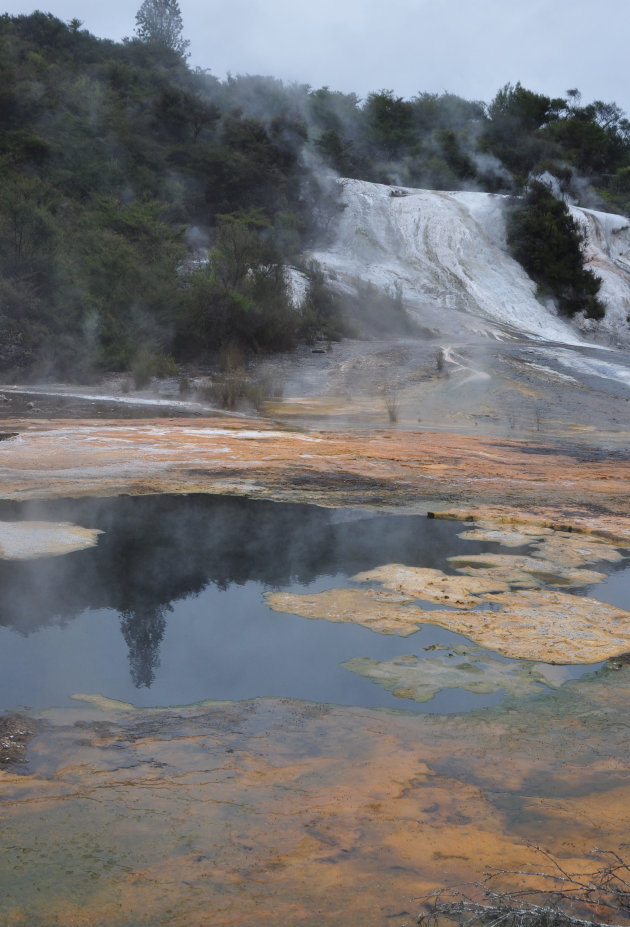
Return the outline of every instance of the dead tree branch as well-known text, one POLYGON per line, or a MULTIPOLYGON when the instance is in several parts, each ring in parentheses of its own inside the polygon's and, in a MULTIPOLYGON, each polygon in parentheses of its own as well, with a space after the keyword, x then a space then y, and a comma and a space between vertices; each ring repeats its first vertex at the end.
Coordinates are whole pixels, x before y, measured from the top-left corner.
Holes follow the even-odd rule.
POLYGON ((442 927, 446 924, 453 924, 459 927, 596 927, 611 926, 613 920, 618 921, 613 927, 627 927, 630 917, 630 864, 614 851, 595 850, 591 856, 600 864, 590 873, 571 873, 549 852, 538 847, 533 847, 549 865, 549 870, 514 870, 490 869, 482 881, 468 884, 461 889, 443 889, 423 899, 424 911, 417 920, 419 927, 442 927), (502 878, 516 876, 538 881, 538 887, 506 891, 499 890, 494 887, 502 878), (539 888, 541 882, 550 884, 550 888, 539 888))

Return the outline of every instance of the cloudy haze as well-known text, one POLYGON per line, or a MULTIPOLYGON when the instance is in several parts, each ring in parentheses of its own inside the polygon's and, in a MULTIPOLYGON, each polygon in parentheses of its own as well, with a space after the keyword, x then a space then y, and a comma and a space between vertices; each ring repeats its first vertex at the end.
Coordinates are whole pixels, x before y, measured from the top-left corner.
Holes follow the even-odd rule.
MULTIPOLYGON (((420 91, 449 91, 470 99, 490 100, 503 84, 520 80, 525 87, 554 96, 562 96, 571 86, 580 88, 585 103, 595 99, 616 102, 630 114, 630 88, 626 79, 630 25, 630 5, 624 0, 492 0, 317 0, 265 0, 180 0, 185 36, 190 40, 191 64, 208 69, 221 80, 227 74, 268 74, 290 81, 356 93, 363 99, 370 90, 389 89, 408 98, 420 91)), ((87 0, 41 0, 40 4, 15 0, 0 7, 9 14, 30 13, 37 6, 67 21, 78 17, 93 34, 117 40, 133 34, 136 12, 142 0, 110 0, 105 4, 87 0)))

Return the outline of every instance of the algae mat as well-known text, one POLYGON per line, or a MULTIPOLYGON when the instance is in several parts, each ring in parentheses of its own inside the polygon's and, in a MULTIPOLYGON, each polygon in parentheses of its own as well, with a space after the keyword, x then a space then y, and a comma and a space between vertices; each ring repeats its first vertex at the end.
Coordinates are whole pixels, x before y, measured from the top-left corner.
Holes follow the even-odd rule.
POLYGON ((626 840, 630 823, 630 735, 624 720, 630 695, 630 666, 606 669, 545 696, 474 714, 436 718, 362 709, 344 709, 278 700, 207 704, 176 710, 96 713, 81 709, 50 713, 35 720, 41 728, 29 747, 29 765, 1 772, 3 807, 0 877, 0 922, 15 927, 37 924, 112 927, 123 924, 181 927, 280 924, 308 927, 412 923, 426 891, 479 876, 485 867, 541 868, 528 842, 545 846, 575 872, 585 865, 584 858, 594 846, 619 849, 626 840))
MULTIPOLYGON (((355 582, 373 585, 367 589, 331 589, 313 594, 274 592, 266 594, 267 603, 273 610, 293 613, 311 619, 356 623, 382 633, 410 636, 424 624, 435 624, 460 634, 506 658, 564 664, 592 664, 630 651, 630 612, 589 597, 572 595, 554 588, 560 586, 578 589, 604 581, 605 574, 584 567, 595 562, 618 563, 625 557, 614 542, 534 525, 512 527, 486 517, 459 537, 495 541, 510 548, 526 542, 535 555, 489 553, 451 556, 447 559, 461 575, 449 575, 441 571, 391 563, 354 575, 355 582), (427 608, 423 603, 444 606, 440 609, 427 608)), ((388 679, 387 689, 395 685, 394 676, 400 677, 399 690, 417 686, 409 683, 409 666, 395 662, 379 669, 373 662, 351 665, 359 674, 388 679)), ((424 665, 434 678, 444 671, 452 686, 453 675, 448 667, 425 661, 424 665)))
MULTIPOLYGON (((547 847, 572 871, 588 868, 585 856, 597 846, 626 852, 630 811, 630 737, 626 723, 630 670, 622 661, 549 694, 464 716, 433 717, 275 701, 200 706, 170 711, 96 710, 94 706, 15 721, 17 731, 40 727, 27 749, 28 764, 8 766, 0 775, 3 799, 0 862, 0 924, 88 927, 292 924, 296 927, 412 924, 422 894, 480 876, 486 867, 540 868, 529 842, 547 847)), ((245 422, 185 425, 158 420, 135 427, 118 423, 21 423, 19 436, 0 447, 0 478, 4 498, 180 491, 227 492, 338 503, 413 504, 440 498, 452 504, 493 506, 497 520, 515 507, 627 541, 630 537, 629 469, 626 459, 582 460, 548 450, 532 456, 519 442, 458 436, 385 432, 369 436, 292 434, 245 422)), ((390 598, 392 628, 406 602, 390 598)))
POLYGON ((401 656, 389 661, 379 661, 369 658, 353 658, 342 664, 350 671, 370 679, 392 693, 395 697, 413 700, 417 702, 427 702, 446 688, 457 689, 473 693, 488 694, 501 691, 513 696, 528 696, 540 692, 542 686, 556 688, 568 679, 564 671, 546 664, 521 661, 502 662, 479 648, 460 646, 448 648, 438 645, 427 648, 433 655, 420 658, 414 654, 401 656))
POLYGON ((434 624, 463 635, 476 643, 509 659, 532 660, 553 664, 590 664, 623 654, 630 649, 630 612, 588 597, 579 597, 548 589, 523 590, 516 593, 488 594, 478 603, 487 607, 471 610, 426 610, 416 605, 394 603, 382 598, 386 593, 379 590, 333 589, 313 594, 289 593, 265 593, 265 599, 271 610, 299 615, 306 618, 358 624, 378 632, 406 637, 412 635, 425 624, 434 624))
POLYGON ((385 429, 366 434, 292 431, 259 421, 225 417, 191 421, 157 418, 136 423, 113 420, 46 421, 14 420, 17 437, 0 443, 0 492, 5 499, 154 492, 218 492, 337 505, 369 503, 414 504, 429 499, 438 506, 458 502, 479 508, 484 505, 522 507, 584 526, 594 525, 630 539, 630 459, 623 454, 587 459, 580 453, 541 444, 534 455, 530 443, 490 437, 385 429), (596 506, 595 518, 589 506, 596 506))

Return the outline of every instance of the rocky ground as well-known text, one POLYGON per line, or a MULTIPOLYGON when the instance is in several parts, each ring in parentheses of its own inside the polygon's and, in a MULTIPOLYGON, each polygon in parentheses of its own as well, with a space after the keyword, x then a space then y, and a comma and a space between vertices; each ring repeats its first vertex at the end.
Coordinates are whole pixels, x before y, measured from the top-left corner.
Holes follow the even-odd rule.
POLYGON ((179 378, 161 380, 137 390, 129 377, 117 375, 87 387, 68 384, 0 385, 0 422, 16 419, 89 418, 205 417, 233 413, 269 420, 291 427, 324 430, 361 430, 392 426, 414 431, 439 431, 581 445, 595 450, 630 449, 630 356, 622 350, 584 345, 550 345, 512 336, 497 342, 484 337, 459 342, 428 334, 424 337, 395 341, 350 341, 301 349, 293 354, 264 359, 225 371, 184 370, 179 378), (230 407, 222 406, 218 381, 232 385, 230 407))
POLYGON ((557 447, 549 443, 393 428, 358 432, 321 432, 290 429, 252 419, 207 418, 202 421, 154 418, 135 422, 112 420, 12 420, 15 436, 0 443, 0 477, 3 497, 15 499, 156 492, 217 492, 332 505, 354 505, 442 511, 456 507, 469 514, 490 508, 496 512, 516 511, 527 517, 630 538, 630 500, 627 493, 628 461, 625 452, 608 453, 578 445, 557 447))
MULTIPOLYGON (((545 694, 462 716, 424 716, 268 700, 147 711, 96 699, 72 711, 27 712, 2 718, 3 855, 0 864, 0 923, 98 925, 244 925, 283 923, 303 926, 413 924, 426 892, 480 877, 489 866, 516 870, 541 869, 533 844, 546 847, 572 871, 582 870, 594 846, 626 852, 630 803, 630 767, 626 721, 630 668, 621 653, 601 670, 545 694)), ((206 492, 413 511, 474 519, 479 531, 532 531, 565 569, 592 563, 587 541, 600 538, 621 557, 630 543, 630 426, 624 380, 569 372, 559 354, 528 356, 529 345, 354 344, 266 364, 267 383, 282 380, 282 397, 263 405, 263 414, 218 415, 194 393, 183 399, 175 383, 168 396, 127 393, 112 383, 105 389, 2 390, 3 439, 0 443, 0 497, 11 500, 125 493, 206 492), (165 407, 128 401, 157 399, 172 403, 165 407)), ((494 580, 511 584, 504 560, 494 560, 494 580)), ((580 648, 587 648, 594 621, 578 631, 580 648)), ((517 888, 523 877, 505 875, 504 887, 517 888)))

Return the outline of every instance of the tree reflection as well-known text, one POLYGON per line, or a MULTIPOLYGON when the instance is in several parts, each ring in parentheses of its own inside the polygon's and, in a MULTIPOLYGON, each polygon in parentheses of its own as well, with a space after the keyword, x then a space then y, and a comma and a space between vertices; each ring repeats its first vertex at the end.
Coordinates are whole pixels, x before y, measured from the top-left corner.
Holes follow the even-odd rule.
POLYGON ((0 561, 0 623, 25 635, 49 625, 62 626, 86 609, 114 609, 120 616, 122 634, 128 647, 131 678, 137 688, 152 686, 160 663, 160 649, 172 603, 198 594, 211 583, 221 589, 255 580, 271 588, 310 582, 323 575, 346 576, 389 562, 445 568, 445 557, 465 550, 470 553, 489 547, 457 540, 458 524, 415 516, 369 516, 314 507, 207 496, 151 496, 93 500, 55 500, 24 505, 0 502, 0 517, 9 520, 65 521, 102 530, 97 547, 62 556, 23 562, 0 561))
POLYGON ((166 612, 173 609, 169 606, 159 606, 144 605, 134 610, 124 610, 121 615, 121 630, 128 647, 130 674, 136 688, 145 687, 149 689, 155 678, 155 671, 160 664, 159 651, 166 627, 166 612))

